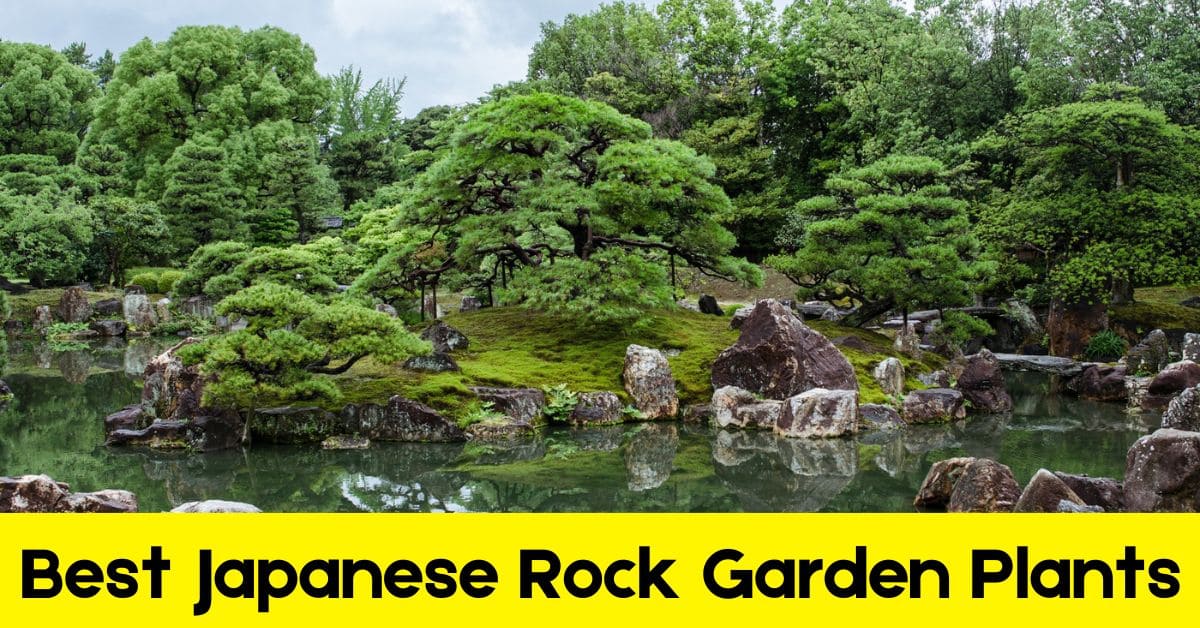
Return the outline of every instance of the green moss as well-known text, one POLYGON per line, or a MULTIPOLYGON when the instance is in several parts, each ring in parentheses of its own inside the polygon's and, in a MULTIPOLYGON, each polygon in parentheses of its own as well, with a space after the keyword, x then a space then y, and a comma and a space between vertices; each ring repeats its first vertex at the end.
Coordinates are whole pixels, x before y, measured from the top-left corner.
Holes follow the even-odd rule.
MULTIPOLYGON (((628 403, 620 378, 627 345, 638 344, 679 353, 668 358, 677 381, 681 405, 704 403, 712 399, 711 367, 719 353, 737 341, 738 332, 729 328, 729 319, 679 310, 657 313, 645 330, 625 333, 608 329, 582 330, 565 319, 515 308, 496 308, 450 316, 447 322, 469 336, 470 350, 453 355, 462 372, 418 373, 367 359, 337 380, 344 394, 337 404, 386 401, 391 395, 401 395, 457 417, 467 412, 476 399, 469 386, 539 387, 563 384, 575 392, 613 391, 628 403)), ((885 403, 889 401, 872 377, 873 368, 886 357, 899 357, 910 375, 909 388, 922 388, 914 375, 942 367, 944 359, 930 354, 920 362, 897 354, 890 338, 867 330, 841 327, 827 322, 815 322, 811 325, 829 338, 853 336, 863 341, 868 350, 840 347, 857 372, 862 403, 885 403)))
MULTIPOLYGON (((21 294, 9 294, 13 319, 28 322, 32 320, 35 309, 40 306, 49 306, 52 311, 57 307, 66 288, 48 288, 31 290, 21 294)), ((122 297, 124 291, 112 290, 86 292, 89 302, 94 303, 100 300, 122 297)))

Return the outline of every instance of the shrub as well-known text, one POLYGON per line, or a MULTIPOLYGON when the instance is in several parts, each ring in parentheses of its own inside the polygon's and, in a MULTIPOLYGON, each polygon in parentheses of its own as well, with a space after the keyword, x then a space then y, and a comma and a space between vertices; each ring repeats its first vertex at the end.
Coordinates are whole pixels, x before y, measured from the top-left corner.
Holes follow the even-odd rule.
POLYGON ((11 315, 11 304, 7 292, 0 290, 0 320, 7 320, 11 315))
POLYGON ((157 290, 159 280, 158 276, 152 273, 139 273, 131 278, 128 285, 137 285, 143 287, 148 292, 153 292, 157 290))
POLYGON ((1086 358, 1095 361, 1108 361, 1118 359, 1125 354, 1128 349, 1128 344, 1121 336, 1110 330, 1105 330, 1098 333, 1091 338, 1084 352, 1086 358))
POLYGON ((176 284, 185 274, 184 272, 175 270, 163 271, 158 277, 157 284, 157 292, 167 294, 172 292, 176 284))
POLYGON ((983 320, 957 310, 945 311, 942 319, 930 335, 930 339, 935 345, 951 347, 961 351, 964 345, 974 338, 991 335, 995 331, 983 320))
POLYGON ((546 394, 547 402, 543 412, 550 422, 566 422, 579 402, 577 393, 568 389, 565 383, 550 387, 542 387, 546 394))
POLYGON ((506 415, 496 410, 493 402, 480 402, 471 405, 458 420, 457 423, 460 428, 465 429, 472 425, 483 423, 493 423, 500 422, 506 419, 506 415))

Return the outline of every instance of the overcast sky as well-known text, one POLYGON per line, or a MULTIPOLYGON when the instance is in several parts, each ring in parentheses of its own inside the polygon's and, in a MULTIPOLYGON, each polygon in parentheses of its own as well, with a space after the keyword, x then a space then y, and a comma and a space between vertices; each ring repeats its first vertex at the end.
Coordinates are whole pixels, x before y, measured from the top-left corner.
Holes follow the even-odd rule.
POLYGON ((327 75, 350 63, 361 68, 367 79, 408 77, 403 112, 409 117, 424 107, 437 104, 458 104, 475 100, 493 85, 525 77, 528 55, 540 32, 540 24, 548 20, 559 22, 568 14, 588 12, 601 4, 602 0, 289 0, 99 0, 0 0, 0 39, 48 44, 58 49, 73 41, 83 41, 94 55, 111 48, 117 55, 145 36, 157 41, 165 40, 178 25, 220 24, 252 29, 269 23, 299 34, 317 53, 319 70, 327 75))

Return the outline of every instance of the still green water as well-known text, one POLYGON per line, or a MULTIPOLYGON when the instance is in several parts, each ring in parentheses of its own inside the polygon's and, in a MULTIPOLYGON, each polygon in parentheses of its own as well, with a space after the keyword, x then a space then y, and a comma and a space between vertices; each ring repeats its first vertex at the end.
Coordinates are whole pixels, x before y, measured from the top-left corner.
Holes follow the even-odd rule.
POLYGON ((1039 468, 1122 478, 1128 446, 1151 429, 1155 417, 1130 417, 1121 405, 1085 402, 1053 393, 1049 377, 1032 374, 1007 375, 1017 408, 1010 416, 978 417, 961 424, 865 434, 853 439, 818 441, 782 439, 768 433, 719 431, 698 426, 659 423, 580 430, 548 429, 539 438, 510 445, 379 443, 364 451, 323 451, 316 447, 267 447, 203 454, 165 453, 104 448, 103 416, 139 399, 141 369, 163 344, 114 342, 84 351, 56 353, 43 346, 13 344, 4 377, 17 397, 0 411, 0 475, 44 473, 81 491, 120 487, 137 493, 143 511, 161 511, 186 501, 220 498, 252 503, 267 511, 389 512, 428 511, 826 511, 873 512, 912 511, 911 500, 932 462, 954 455, 993 457, 1012 467, 1018 481, 1024 482, 1039 468))

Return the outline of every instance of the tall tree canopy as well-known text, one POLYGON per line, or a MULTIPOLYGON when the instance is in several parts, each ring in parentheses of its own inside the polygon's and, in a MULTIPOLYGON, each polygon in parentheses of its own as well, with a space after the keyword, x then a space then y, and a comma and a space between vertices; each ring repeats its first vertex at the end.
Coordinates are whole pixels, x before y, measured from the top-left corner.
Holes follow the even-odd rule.
MULTIPOLYGON (((728 197, 710 180, 714 172, 711 163, 680 143, 651 139, 649 125, 621 114, 606 104, 539 92, 495 100, 476 109, 453 135, 447 152, 412 183, 395 227, 409 227, 411 236, 423 242, 432 264, 423 270, 429 277, 452 270, 480 274, 475 283, 490 287, 511 272, 552 275, 582 270, 580 265, 597 265, 615 258, 611 252, 593 262, 593 257, 603 251, 617 250, 651 260, 665 269, 675 257, 706 273, 752 283, 760 279, 756 268, 728 255, 735 239, 714 218, 729 205, 728 197), (557 258, 573 258, 579 262, 558 265, 557 258)), ((570 290, 565 290, 561 300, 570 301, 570 290)), ((528 295, 515 294, 513 300, 524 300, 528 295)))
POLYGON ((63 55, 46 46, 0 41, 0 154, 17 154, 24 153, 48 155, 64 164, 72 162, 79 144, 92 118, 93 101, 98 92, 96 77, 91 72, 75 65, 63 55))

